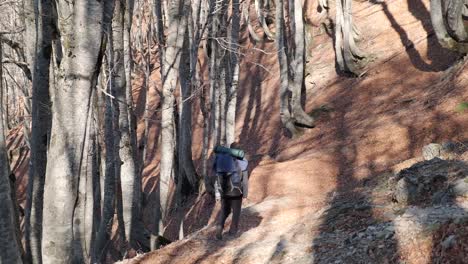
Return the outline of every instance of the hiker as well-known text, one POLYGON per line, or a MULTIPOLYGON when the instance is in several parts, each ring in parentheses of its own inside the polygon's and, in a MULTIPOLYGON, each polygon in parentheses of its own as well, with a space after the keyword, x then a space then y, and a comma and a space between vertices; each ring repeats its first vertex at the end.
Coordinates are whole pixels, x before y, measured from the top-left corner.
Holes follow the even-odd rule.
POLYGON ((229 232, 230 235, 235 236, 238 230, 241 211, 242 199, 247 198, 248 192, 248 175, 247 171, 248 161, 243 156, 243 151, 239 150, 238 143, 232 143, 229 148, 222 148, 228 152, 217 152, 215 158, 213 165, 213 171, 216 176, 215 185, 215 196, 217 201, 221 200, 221 210, 216 229, 216 239, 222 239, 222 234, 225 222, 230 213, 232 212, 232 220, 229 232), (242 152, 242 157, 236 157, 231 154, 232 150, 242 152))

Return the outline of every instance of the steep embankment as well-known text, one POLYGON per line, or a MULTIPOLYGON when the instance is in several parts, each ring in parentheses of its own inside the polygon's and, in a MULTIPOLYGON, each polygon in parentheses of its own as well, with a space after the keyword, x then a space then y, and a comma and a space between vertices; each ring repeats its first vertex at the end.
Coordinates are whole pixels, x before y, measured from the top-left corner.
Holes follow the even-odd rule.
MULTIPOLYGON (((415 263, 426 263, 431 253, 431 242, 412 255, 411 245, 399 243, 398 237, 403 241, 405 229, 399 231, 385 184, 391 174, 409 166, 420 159, 422 146, 431 142, 453 141, 462 142, 468 138, 468 114, 454 111, 460 102, 468 100, 468 83, 467 62, 440 47, 434 35, 430 22, 428 1, 388 1, 377 4, 354 2, 354 18, 362 33, 361 47, 368 55, 369 64, 366 72, 359 79, 336 75, 332 40, 322 28, 313 27, 313 43, 307 69, 309 74, 306 80, 307 101, 306 108, 317 116, 317 127, 294 139, 285 138, 279 119, 278 74, 274 43, 258 43, 255 47, 245 39, 238 107, 237 130, 241 144, 251 156, 251 194, 243 212, 240 237, 226 238, 220 242, 213 239, 213 229, 210 225, 194 233, 184 240, 172 244, 160 250, 136 258, 130 263, 312 263, 327 263, 341 259, 344 263, 405 260, 415 263), (356 235, 369 245, 354 250, 340 249, 340 243, 354 243, 356 235), (382 245, 366 238, 366 233, 358 232, 369 229, 372 235, 383 235, 382 245), (348 254, 352 258, 339 258, 339 254, 348 254)), ((186 231, 191 232, 214 220, 216 211, 210 197, 201 197, 187 214, 186 231)), ((315 22, 316 1, 307 1, 309 21, 315 22)), ((198 118, 198 128, 194 130, 196 139, 201 136, 201 120, 198 118)), ((194 153, 199 154, 199 146, 194 153)))
MULTIPOLYGON (((128 263, 331 263, 334 254, 350 254, 351 260, 340 259, 346 263, 381 263, 405 260, 411 263, 428 263, 433 242, 424 243, 420 248, 415 248, 416 243, 404 243, 405 228, 399 229, 403 220, 395 215, 384 184, 392 173, 409 166, 421 158, 421 148, 428 143, 448 141, 462 142, 468 140, 468 114, 455 111, 458 104, 468 100, 468 74, 466 61, 458 61, 457 55, 442 49, 435 38, 430 21, 428 0, 388 1, 376 4, 354 2, 354 18, 363 35, 359 47, 368 54, 368 70, 359 79, 336 75, 332 40, 323 29, 313 26, 313 44, 308 64, 306 109, 317 116, 317 127, 294 139, 285 138, 279 119, 278 70, 274 43, 259 43, 255 46, 243 38, 245 56, 242 60, 237 122, 238 138, 242 146, 251 156, 251 195, 246 202, 241 222, 241 234, 235 238, 226 238, 221 242, 214 240, 213 229, 209 224, 216 216, 217 208, 209 196, 202 196, 187 208, 184 230, 189 236, 160 250, 137 257, 128 263), (348 251, 346 245, 353 245, 364 240, 368 245, 348 251), (371 236, 383 236, 384 245, 367 238, 371 236)), ((152 219, 152 201, 158 166, 158 133, 157 122, 153 122, 150 130, 149 153, 145 170, 144 187, 147 205, 145 212, 146 219, 152 219)), ((309 21, 316 22, 316 1, 307 1, 309 21)), ((202 121, 200 116, 195 119, 194 142, 200 142, 202 121)), ((170 222, 167 236, 174 238, 179 224, 170 222)), ((153 111, 157 112, 158 98, 155 91, 150 98, 153 103, 153 111)), ((195 145, 194 158, 199 158, 202 145, 195 145)), ((141 111, 144 100, 135 90, 141 111)), ((438 235, 441 240, 450 230, 441 230, 438 235)), ((156 113, 151 120, 158 120, 156 113)))

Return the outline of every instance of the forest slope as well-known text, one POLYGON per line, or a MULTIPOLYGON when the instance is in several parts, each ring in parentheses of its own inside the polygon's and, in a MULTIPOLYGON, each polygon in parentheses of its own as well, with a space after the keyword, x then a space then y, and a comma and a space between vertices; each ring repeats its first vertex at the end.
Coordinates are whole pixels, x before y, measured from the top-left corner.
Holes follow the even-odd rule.
MULTIPOLYGON (((458 104, 468 100, 468 80, 467 61, 440 47, 432 30, 429 14, 429 0, 390 1, 380 3, 354 2, 354 20, 363 34, 358 46, 369 55, 367 69, 359 79, 338 75, 335 70, 333 40, 322 27, 312 26, 313 44, 309 47, 311 55, 308 59, 306 85, 306 110, 317 117, 316 129, 307 130, 299 137, 291 139, 284 135, 279 116, 279 75, 274 42, 252 44, 245 36, 242 43, 244 56, 241 62, 241 75, 236 128, 239 142, 250 156, 251 189, 241 221, 241 235, 236 238, 226 238, 221 242, 214 240, 212 223, 218 210, 209 194, 199 197, 187 206, 184 230, 188 237, 157 251, 137 257, 128 263, 302 263, 321 262, 314 243, 323 234, 347 229, 359 230, 378 223, 385 224, 393 220, 380 216, 379 206, 386 207, 390 199, 371 192, 380 180, 397 170, 420 159, 422 146, 432 142, 465 142, 468 138, 468 113, 456 111, 458 104), (349 218, 334 218, 332 208, 340 208, 348 203, 353 210, 364 204, 365 210, 358 210, 349 218), (331 222, 341 226, 334 229, 326 226, 331 222)), ((159 156, 158 151, 158 128, 156 124, 150 128, 149 153, 143 181, 146 198, 145 219, 152 219, 153 191, 157 181, 159 156)), ((28 162, 18 162, 15 168, 20 184, 18 190, 20 197, 24 202, 25 171, 28 162)), ((202 119, 195 110, 194 142, 202 142, 202 119)), ((307 1, 309 22, 316 23, 316 1, 307 1)), ((175 217, 167 229, 167 237, 176 238, 178 224, 175 217)), ((199 165, 201 145, 194 144, 193 154, 199 165)), ((155 110, 159 100, 154 92, 151 101, 155 110)), ((425 263, 423 256, 411 263, 425 263)), ((135 93, 140 104, 139 90, 136 86, 135 93)), ((10 137, 11 146, 18 142, 10 137)), ((400 259, 410 259, 401 254, 400 259)), ((396 250, 387 254, 398 254, 396 250)))
MULTIPOLYGON (((378 217, 390 202, 388 197, 371 194, 380 180, 420 159, 422 147, 427 143, 448 141, 463 142, 468 138, 468 115, 456 111, 457 105, 468 99, 468 80, 467 63, 456 55, 439 47, 431 26, 428 1, 411 0, 407 1, 386 1, 378 4, 354 2, 354 18, 362 33, 361 47, 369 56, 367 70, 360 78, 350 78, 336 74, 332 40, 322 28, 313 27, 313 42, 307 68, 309 74, 306 80, 306 109, 318 117, 316 129, 307 130, 298 138, 290 139, 285 136, 279 120, 278 71, 274 43, 258 43, 255 47, 245 39, 243 52, 247 55, 242 60, 237 122, 238 137, 243 147, 251 157, 251 193, 241 221, 241 235, 237 238, 227 238, 221 242, 213 240, 213 229, 210 225, 180 241, 155 252, 138 257, 131 263, 302 263, 321 262, 313 244, 331 221, 345 229, 365 228, 379 221, 384 224, 392 220, 378 217), (331 215, 334 207, 341 207, 345 200, 353 207, 373 202, 371 208, 334 219, 331 215)), ((214 220, 217 210, 212 210, 214 202, 207 196, 201 198, 187 215, 187 231, 193 231, 214 220)), ((315 2, 310 1, 308 17, 313 24, 315 2)), ((425 257, 412 259, 403 255, 398 258, 424 263, 425 257)), ((399 251, 394 249, 383 257, 391 260, 399 251)), ((199 129, 195 129, 195 138, 201 138, 201 119, 198 120, 199 129)), ((200 147, 193 151, 199 156, 200 147)))

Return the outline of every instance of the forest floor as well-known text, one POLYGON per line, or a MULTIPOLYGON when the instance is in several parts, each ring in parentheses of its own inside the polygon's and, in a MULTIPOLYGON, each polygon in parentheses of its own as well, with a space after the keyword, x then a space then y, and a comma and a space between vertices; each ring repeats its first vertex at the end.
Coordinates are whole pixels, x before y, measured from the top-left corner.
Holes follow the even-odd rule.
MULTIPOLYGON (((379 3, 353 1, 354 19, 361 32, 360 48, 368 54, 366 69, 360 78, 337 75, 335 67, 332 38, 316 22, 316 1, 307 1, 308 21, 315 24, 307 69, 305 107, 316 119, 316 127, 293 139, 286 136, 279 120, 279 82, 274 43, 268 42, 253 44, 243 38, 243 53, 237 119, 238 140, 250 157, 250 196, 244 203, 239 236, 233 237, 226 236, 220 241, 214 239, 214 222, 220 206, 207 194, 189 200, 183 210, 185 239, 172 243, 159 250, 141 255, 122 263, 468 263, 467 237, 468 200, 462 195, 443 203, 415 204, 402 205, 394 201, 395 187, 391 182, 399 172, 423 160, 422 148, 429 143, 455 142, 466 143, 468 139, 468 112, 457 111, 460 103, 468 101, 468 60, 441 48, 434 35, 429 16, 429 0, 389 1, 379 3)), ((143 182, 145 194, 145 222, 150 223, 158 171, 158 129, 156 121, 150 128, 149 149, 143 182)), ((175 212, 166 229, 166 236, 175 241, 179 232, 179 212, 175 212)), ((24 201, 25 171, 28 162, 19 162, 16 169, 19 180, 19 195, 24 201)), ((202 142, 202 119, 198 114, 194 119, 194 142, 202 142)), ((199 167, 201 144, 194 144, 193 153, 199 167)), ((143 97, 137 86, 135 93, 141 113, 143 97)), ((160 100, 155 91, 150 98, 155 110, 160 100)), ((468 162, 467 154, 456 156, 462 162, 468 162)), ((467 170, 459 169, 460 178, 467 170)), ((156 111, 152 120, 159 120, 156 111)), ((140 123, 139 132, 144 128, 140 123)))

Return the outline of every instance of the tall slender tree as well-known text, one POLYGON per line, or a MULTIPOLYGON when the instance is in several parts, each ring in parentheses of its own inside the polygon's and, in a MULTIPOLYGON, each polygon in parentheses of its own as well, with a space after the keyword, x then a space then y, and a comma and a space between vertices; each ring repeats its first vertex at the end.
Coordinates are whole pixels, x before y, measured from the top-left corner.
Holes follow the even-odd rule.
MULTIPOLYGON (((22 263, 20 251, 20 246, 16 238, 15 229, 16 231, 15 223, 14 202, 11 198, 10 177, 10 168, 6 146, 4 123, 4 112, 3 110, 4 106, 3 103, 0 107, 0 198, 2 202, 0 204, 0 261, 7 263, 22 263)), ((0 41, 0 80, 3 78, 2 52, 2 44, 0 41)), ((3 102, 3 82, 0 81, 0 98, 3 102)))
POLYGON ((43 216, 42 254, 44 263, 70 263, 74 261, 79 261, 83 250, 77 241, 84 238, 74 237, 74 216, 79 193, 79 181, 84 180, 86 170, 83 169, 87 136, 91 106, 92 89, 96 84, 104 49, 102 38, 108 22, 112 16, 109 5, 113 5, 113 1, 91 1, 85 0, 72 3, 65 1, 57 1, 56 6, 59 16, 57 21, 64 56, 58 70, 58 82, 53 93, 52 106, 52 122, 50 144, 47 159, 55 161, 47 163, 44 197, 44 211, 49 212, 43 216))
POLYGON ((54 7, 52 1, 48 0, 35 1, 35 7, 36 13, 35 17, 37 33, 34 43, 36 43, 34 58, 32 61, 32 112, 31 149, 29 175, 28 184, 28 199, 26 209, 26 248, 29 261, 33 263, 41 263, 41 249, 43 196, 46 171, 48 139, 49 139, 51 122, 51 107, 49 91, 53 33, 54 27, 54 7))
POLYGON ((117 129, 115 131, 115 135, 117 140, 118 156, 116 166, 121 167, 116 170, 117 174, 115 178, 120 179, 121 188, 122 192, 121 196, 123 209, 124 233, 123 241, 130 241, 137 204, 135 198, 137 190, 134 188, 139 178, 137 175, 137 168, 135 162, 135 158, 132 135, 130 124, 132 106, 128 104, 127 96, 128 96, 127 88, 131 88, 127 84, 125 64, 125 51, 127 47, 124 45, 125 33, 126 1, 120 0, 116 2, 112 26, 113 42, 113 66, 111 74, 113 74, 113 79, 112 83, 118 107, 115 111, 117 115, 118 119, 117 129))
MULTIPOLYGON (((159 209, 158 220, 156 225, 161 226, 158 222, 164 222, 168 212, 169 206, 170 189, 174 178, 174 165, 175 143, 174 111, 175 101, 174 92, 177 87, 179 70, 183 45, 184 41, 188 15, 189 1, 185 0, 170 0, 168 3, 168 22, 166 48, 164 52, 164 58, 162 66, 162 70, 163 74, 162 78, 163 86, 162 91, 163 99, 161 117, 161 131, 162 135, 161 144, 161 160, 159 184, 159 209)), ((160 233, 164 230, 157 230, 160 233)))
POLYGON ((229 52, 228 56, 229 63, 227 64, 228 72, 227 79, 228 81, 226 87, 227 88, 226 95, 226 117, 225 122, 226 144, 229 145, 235 141, 235 124, 236 114, 237 96, 237 92, 239 81, 239 75, 240 67, 239 56, 240 52, 239 47, 240 21, 240 0, 232 0, 231 14, 230 33, 228 36, 229 52))

